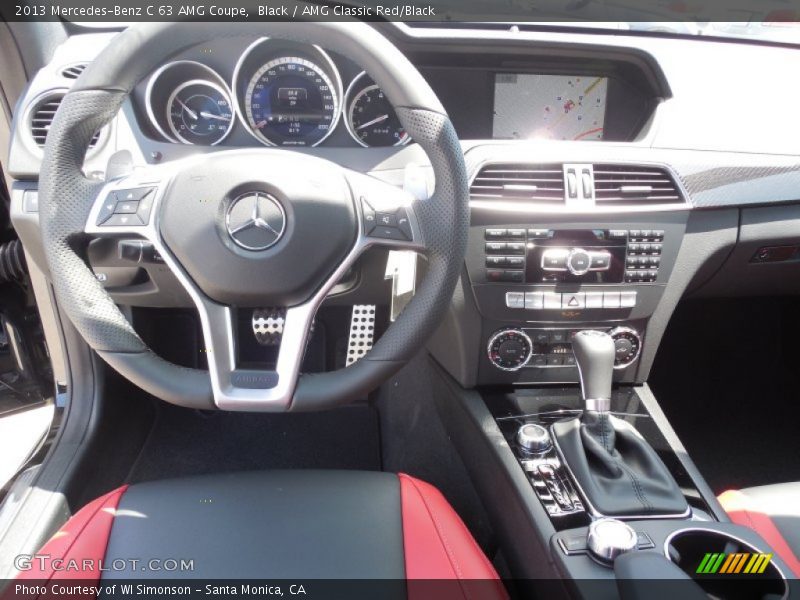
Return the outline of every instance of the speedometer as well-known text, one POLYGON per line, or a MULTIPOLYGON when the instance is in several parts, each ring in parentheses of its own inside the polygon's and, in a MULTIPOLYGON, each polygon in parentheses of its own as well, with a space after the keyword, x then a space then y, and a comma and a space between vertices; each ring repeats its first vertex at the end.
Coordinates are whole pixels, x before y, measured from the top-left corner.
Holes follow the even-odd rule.
POLYGON ((326 138, 336 125, 340 111, 340 100, 333 82, 323 68, 304 58, 293 56, 276 58, 264 64, 254 73, 247 86, 244 101, 246 118, 255 135, 267 144, 281 146, 314 146, 326 138))

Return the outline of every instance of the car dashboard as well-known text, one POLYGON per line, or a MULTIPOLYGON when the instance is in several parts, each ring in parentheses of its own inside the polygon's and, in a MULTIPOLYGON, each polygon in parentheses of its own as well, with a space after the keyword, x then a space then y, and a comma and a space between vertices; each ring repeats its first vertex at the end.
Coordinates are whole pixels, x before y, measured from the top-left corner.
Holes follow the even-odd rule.
MULTIPOLYGON (((800 160, 796 146, 800 123, 771 98, 793 97, 793 83, 783 75, 800 67, 797 50, 785 47, 670 37, 534 31, 524 27, 375 24, 405 54, 435 90, 454 125, 464 151, 470 184, 471 227, 463 274, 446 321, 428 344, 435 359, 463 386, 576 382, 579 376, 570 352, 571 335, 583 328, 611 331, 618 349, 615 380, 632 383, 645 382, 665 327, 679 299, 692 294, 765 294, 795 290, 800 253, 800 160)), ((85 173, 100 180, 110 175, 121 156, 132 164, 157 164, 232 148, 274 146, 319 156, 424 195, 434 189, 427 157, 404 130, 389 101, 356 61, 311 44, 247 36, 212 39, 169 57, 137 85, 115 120, 96 135, 86 158, 85 173)), ((83 69, 114 37, 114 32, 73 35, 34 78, 17 111, 8 170, 15 179, 11 215, 33 262, 46 272, 38 226, 36 188, 47 128, 60 101, 83 69)), ((131 253, 127 239, 98 239, 89 247, 88 261, 115 301, 136 311, 192 308, 192 302, 160 259, 145 249, 131 253)), ((365 257, 332 292, 324 306, 346 318, 353 306, 395 304, 385 254, 365 257)), ((394 305, 377 315, 377 331, 390 320, 394 305)), ((347 337, 346 324, 336 336, 347 337)))

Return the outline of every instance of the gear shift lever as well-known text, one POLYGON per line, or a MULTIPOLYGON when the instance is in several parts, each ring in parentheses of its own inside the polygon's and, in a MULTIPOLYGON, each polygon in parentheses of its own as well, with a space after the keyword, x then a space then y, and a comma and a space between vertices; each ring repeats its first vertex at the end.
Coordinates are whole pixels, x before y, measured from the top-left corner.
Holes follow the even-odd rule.
POLYGON ((557 422, 552 425, 551 432, 560 453, 587 501, 600 515, 613 516, 683 515, 688 512, 688 505, 680 489, 657 454, 631 424, 610 414, 612 385, 616 352, 613 337, 602 331, 587 330, 576 333, 572 340, 572 347, 579 372, 584 410, 581 417, 557 422))
POLYGON ((613 339, 605 332, 593 330, 585 330, 579 332, 573 337, 572 344, 573 351, 579 372, 583 398, 586 411, 605 412, 610 411, 610 404, 615 356, 615 348, 613 339))

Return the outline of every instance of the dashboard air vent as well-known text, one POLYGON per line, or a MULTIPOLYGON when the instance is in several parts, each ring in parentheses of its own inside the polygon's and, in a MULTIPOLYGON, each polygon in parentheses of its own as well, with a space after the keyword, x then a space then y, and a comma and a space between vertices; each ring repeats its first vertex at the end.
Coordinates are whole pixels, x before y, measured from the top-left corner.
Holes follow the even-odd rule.
POLYGON ((495 163, 484 166, 475 178, 470 188, 470 196, 474 199, 496 199, 545 203, 564 203, 564 178, 562 164, 495 163))
POLYGON ((656 166, 624 165, 609 164, 594 164, 595 201, 598 206, 617 206, 675 204, 682 204, 684 200, 675 181, 667 169, 656 166))
POLYGON ((78 63, 62 68, 61 74, 64 78, 73 80, 78 78, 88 65, 85 63, 78 63))
MULTIPOLYGON (((30 127, 31 137, 38 147, 44 147, 49 130, 57 110, 65 94, 64 92, 57 92, 44 97, 39 100, 35 107, 31 112, 30 127)), ((93 148, 97 143, 101 132, 97 132, 90 142, 89 148, 93 148)))

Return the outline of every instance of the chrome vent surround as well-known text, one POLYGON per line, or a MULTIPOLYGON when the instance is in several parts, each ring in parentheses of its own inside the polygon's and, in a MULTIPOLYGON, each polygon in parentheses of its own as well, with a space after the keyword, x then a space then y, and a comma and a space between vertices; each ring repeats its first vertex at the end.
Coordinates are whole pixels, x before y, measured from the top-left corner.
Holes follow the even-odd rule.
MULTIPOLYGON (((55 92, 39 99, 31 112, 30 123, 30 133, 33 140, 38 147, 43 148, 45 144, 47 136, 55 115, 62 100, 66 92, 55 92)), ((90 149, 96 145, 100 136, 100 132, 97 132, 89 144, 90 149)))
POLYGON ((81 75, 88 65, 87 63, 78 63, 70 65, 63 68, 60 72, 63 78, 74 80, 78 78, 81 75))
POLYGON ((563 166, 558 164, 503 163, 491 163, 483 166, 473 181, 469 191, 472 199, 497 199, 523 201, 539 203, 564 203, 564 181, 563 166))
POLYGON ((594 183, 595 203, 599 206, 622 206, 684 204, 683 196, 671 173, 665 168, 658 166, 652 166, 621 164, 594 164, 594 183))
POLYGON ((653 165, 630 163, 534 163, 499 162, 483 164, 470 187, 470 199, 488 208, 488 202, 495 201, 538 205, 544 210, 584 211, 594 209, 669 209, 686 205, 686 197, 673 172, 664 165, 653 165))

